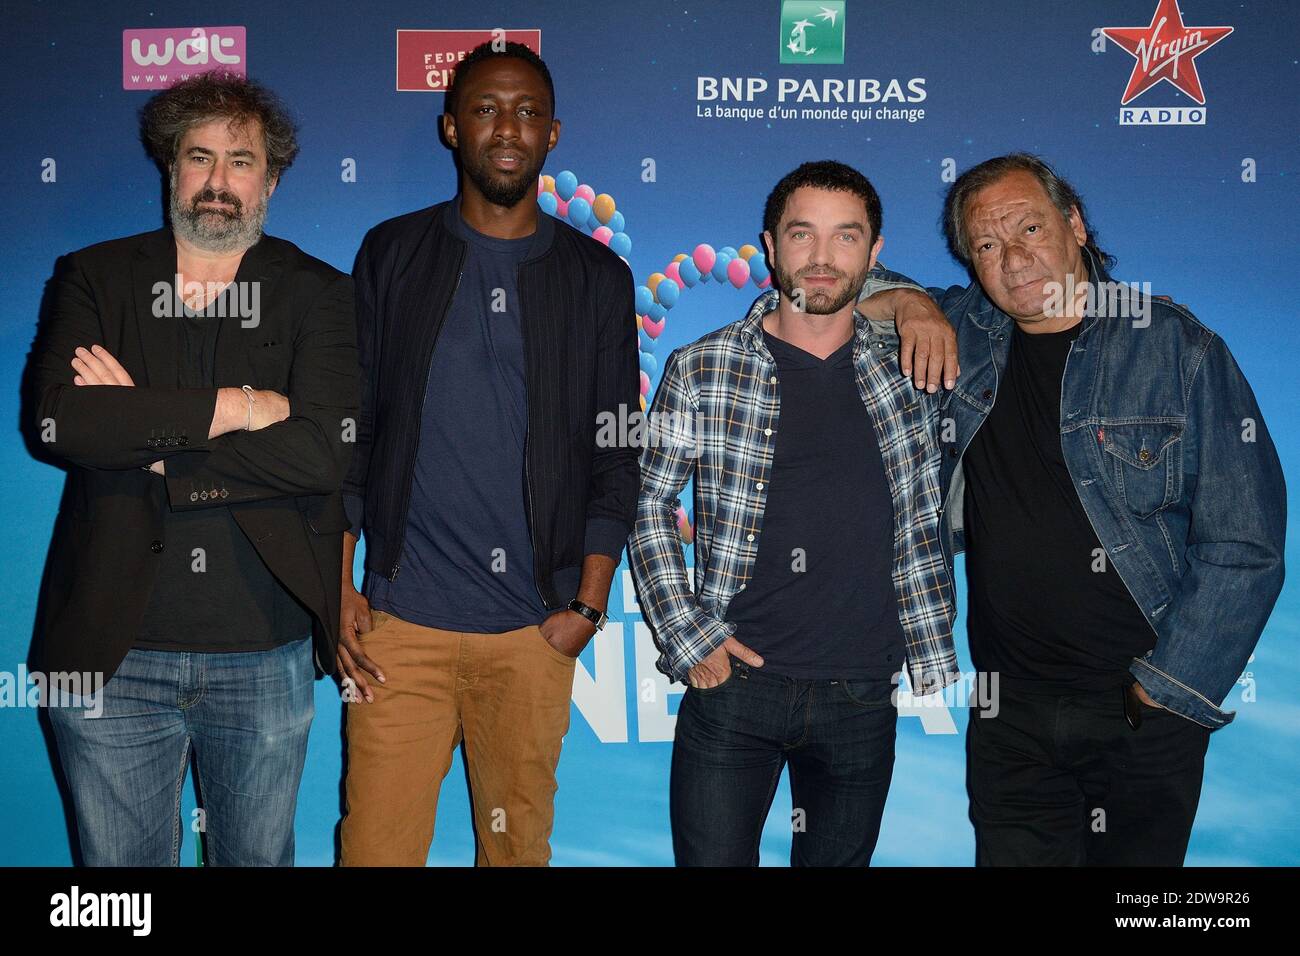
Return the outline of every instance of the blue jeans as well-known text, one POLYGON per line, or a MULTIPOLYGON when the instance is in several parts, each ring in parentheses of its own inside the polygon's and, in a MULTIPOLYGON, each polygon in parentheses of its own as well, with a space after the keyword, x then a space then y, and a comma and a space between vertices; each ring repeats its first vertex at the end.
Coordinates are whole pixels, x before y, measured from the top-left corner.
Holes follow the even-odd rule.
POLYGON ((310 637, 266 651, 227 653, 178 652, 132 649, 101 692, 99 717, 88 716, 91 706, 51 706, 49 712, 75 809, 83 859, 88 866, 177 866, 181 841, 181 793, 193 745, 208 865, 236 866, 292 866, 296 800, 314 708, 312 642, 310 637))
POLYGON ((731 658, 732 677, 711 689, 688 688, 678 710, 671 767, 670 811, 675 859, 678 866, 758 866, 760 837, 783 768, 788 761, 793 806, 791 866, 866 866, 874 850, 893 770, 897 712, 891 696, 895 685, 890 679, 802 680, 770 674, 731 658))

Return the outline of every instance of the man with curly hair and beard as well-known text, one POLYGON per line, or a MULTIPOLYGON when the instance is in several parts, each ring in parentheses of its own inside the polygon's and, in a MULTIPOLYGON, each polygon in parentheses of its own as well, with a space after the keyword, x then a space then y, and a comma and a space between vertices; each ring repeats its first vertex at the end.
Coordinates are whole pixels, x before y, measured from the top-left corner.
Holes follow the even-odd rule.
POLYGON ((37 657, 44 671, 99 674, 104 683, 90 693, 46 701, 76 814, 82 859, 89 865, 177 865, 181 840, 180 794, 193 750, 208 865, 293 865, 296 797, 313 713, 314 664, 333 670, 339 595, 333 587, 346 519, 339 490, 352 450, 347 432, 356 415, 359 380, 351 278, 285 241, 262 234, 269 200, 298 150, 293 121, 270 90, 238 76, 204 74, 153 96, 142 112, 142 137, 169 184, 169 227, 88 247, 62 258, 30 362, 31 403, 44 450, 69 471, 38 611, 37 657))

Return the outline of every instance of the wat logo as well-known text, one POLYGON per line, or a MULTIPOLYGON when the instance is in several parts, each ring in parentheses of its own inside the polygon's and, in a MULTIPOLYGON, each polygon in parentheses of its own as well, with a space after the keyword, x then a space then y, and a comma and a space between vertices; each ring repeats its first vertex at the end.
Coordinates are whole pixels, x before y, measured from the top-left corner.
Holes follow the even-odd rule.
POLYGON ((455 30, 441 29, 397 29, 396 34, 396 90, 411 92, 444 92, 450 86, 456 65, 474 48, 486 42, 503 44, 508 41, 519 42, 541 56, 541 31, 537 29, 508 30, 502 29, 455 30))
POLYGON ((217 71, 247 76, 247 47, 245 26, 161 28, 160 29, 126 29, 122 32, 123 88, 127 90, 148 90, 169 88, 176 83, 205 72, 217 71))
POLYGON ((780 64, 843 64, 845 55, 845 0, 826 0, 822 2, 807 0, 783 0, 780 24, 781 35, 780 64))
POLYGON ((1177 0, 1160 0, 1148 26, 1100 28, 1105 37, 1129 54, 1135 61, 1126 87, 1121 98, 1120 125, 1205 125, 1207 116, 1206 97, 1195 60, 1234 31, 1232 26, 1189 26, 1185 22, 1177 0), (1138 104, 1133 102, 1163 82, 1167 83, 1192 100, 1197 106, 1138 104))

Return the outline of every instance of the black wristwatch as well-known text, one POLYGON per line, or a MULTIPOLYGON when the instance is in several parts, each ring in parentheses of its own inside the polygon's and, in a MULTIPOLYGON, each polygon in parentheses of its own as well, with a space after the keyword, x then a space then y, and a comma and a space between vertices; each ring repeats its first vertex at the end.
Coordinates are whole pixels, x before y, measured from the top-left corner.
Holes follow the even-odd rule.
POLYGON ((592 622, 598 631, 602 629, 608 619, 607 614, 596 609, 574 598, 568 605, 568 609, 578 613, 592 622))

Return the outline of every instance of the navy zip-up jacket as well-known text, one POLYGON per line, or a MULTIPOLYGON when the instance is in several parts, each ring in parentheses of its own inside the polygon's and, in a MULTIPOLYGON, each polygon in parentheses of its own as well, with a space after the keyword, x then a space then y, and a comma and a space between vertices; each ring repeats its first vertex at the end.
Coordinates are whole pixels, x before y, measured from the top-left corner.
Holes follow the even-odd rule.
MULTIPOLYGON (((625 421, 640 411, 636 324, 632 275, 626 264, 603 244, 542 213, 527 256, 518 268, 517 282, 522 318, 528 410, 524 485, 537 588, 548 610, 562 608, 577 594, 584 555, 597 552, 619 560, 635 518, 639 481, 638 448, 629 443, 602 447, 597 440, 602 420, 625 421)), ((446 202, 380 223, 366 234, 354 265, 357 329, 363 388, 353 461, 342 488, 353 535, 366 537, 365 568, 393 580, 400 568, 420 420, 433 350, 458 283, 466 245, 445 227, 444 214, 451 204, 446 202)))

